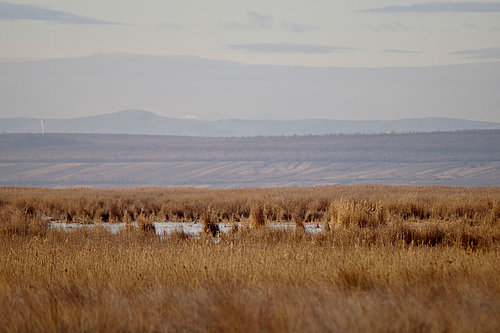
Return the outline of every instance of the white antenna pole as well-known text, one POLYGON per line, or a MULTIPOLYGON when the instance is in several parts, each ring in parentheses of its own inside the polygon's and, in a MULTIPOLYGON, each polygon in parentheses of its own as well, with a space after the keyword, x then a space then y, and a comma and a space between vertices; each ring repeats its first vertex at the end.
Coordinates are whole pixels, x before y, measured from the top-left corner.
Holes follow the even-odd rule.
POLYGON ((42 134, 45 134, 45 131, 44 120, 41 120, 41 126, 42 134))

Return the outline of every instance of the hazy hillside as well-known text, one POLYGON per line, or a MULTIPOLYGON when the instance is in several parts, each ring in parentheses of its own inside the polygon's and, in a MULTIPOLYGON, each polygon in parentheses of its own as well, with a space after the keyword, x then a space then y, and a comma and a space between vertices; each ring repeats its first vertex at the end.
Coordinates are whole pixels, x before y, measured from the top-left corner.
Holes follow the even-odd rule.
MULTIPOLYGON (((103 133, 126 134, 171 135, 206 136, 212 137, 241 136, 276 135, 311 135, 364 133, 415 132, 450 131, 465 129, 500 129, 500 123, 482 122, 459 119, 441 118, 405 119, 389 121, 349 121, 308 119, 291 121, 263 120, 235 120, 203 121, 191 119, 179 119, 162 117, 153 113, 139 110, 128 110, 120 112, 96 116, 68 119, 44 119, 45 131, 52 133, 103 133)), ((41 129, 40 119, 18 118, 11 119, 0 119, 0 133, 40 133, 41 129)))
POLYGON ((213 187, 286 186, 309 186, 313 185, 375 183, 382 184, 422 184, 472 186, 500 186, 500 130, 469 131, 416 134, 344 135, 312 136, 288 136, 237 138, 220 138, 165 136, 64 134, 0 134, 0 185, 45 186, 73 186, 80 185, 100 187, 191 185, 213 187))
POLYGON ((218 61, 188 56, 145 56, 125 54, 106 54, 80 58, 17 62, 0 62, 0 109, 4 117, 44 114, 48 118, 66 118, 135 108, 147 110, 170 117, 181 118, 186 115, 196 115, 205 120, 224 119, 274 119, 285 120, 306 118, 317 119, 377 119, 377 114, 384 114, 386 119, 419 118, 437 115, 449 117, 468 118, 463 115, 474 115, 474 119, 492 119, 500 104, 500 62, 427 67, 389 68, 327 68, 288 66, 248 65, 225 61, 218 61))

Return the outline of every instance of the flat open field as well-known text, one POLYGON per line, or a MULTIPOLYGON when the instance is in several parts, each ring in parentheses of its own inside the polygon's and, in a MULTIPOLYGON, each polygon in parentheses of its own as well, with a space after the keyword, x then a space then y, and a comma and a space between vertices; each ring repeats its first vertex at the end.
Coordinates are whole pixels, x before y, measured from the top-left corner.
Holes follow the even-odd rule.
POLYGON ((217 190, 186 188, 145 188, 102 190, 0 187, 0 331, 137 332, 206 331, 229 332, 327 331, 336 332, 494 332, 500 329, 500 188, 416 187, 392 186, 331 186, 333 187, 217 190), (204 231, 196 235, 180 232, 159 236, 155 231, 154 222, 198 222, 204 231), (65 231, 51 227, 56 221, 94 225, 65 231), (125 227, 115 234, 100 225, 125 222, 125 227), (284 230, 269 227, 281 223, 292 224, 296 228, 284 230), (217 222, 237 226, 217 233, 217 222), (311 225, 321 227, 321 232, 309 232, 311 225))
POLYGON ((214 188, 296 186, 303 187, 330 184, 361 184, 440 185, 476 187, 481 186, 500 186, 500 130, 479 130, 454 132, 364 135, 296 136, 217 138, 166 136, 79 134, 10 134, 0 135, 0 185, 56 187, 86 186, 99 187, 173 186, 183 185, 214 188))

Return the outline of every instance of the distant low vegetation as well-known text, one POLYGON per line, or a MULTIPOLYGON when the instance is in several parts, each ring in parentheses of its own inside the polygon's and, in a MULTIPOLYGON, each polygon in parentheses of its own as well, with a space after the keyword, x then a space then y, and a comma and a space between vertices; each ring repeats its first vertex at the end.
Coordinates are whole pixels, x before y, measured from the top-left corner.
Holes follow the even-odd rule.
POLYGON ((471 130, 451 132, 363 135, 288 136, 218 138, 170 136, 67 134, 10 134, 0 135, 0 185, 60 187, 77 186, 107 187, 170 186, 186 185, 225 188, 241 187, 308 186, 331 184, 361 184, 366 183, 471 186, 500 186, 500 130, 471 130))
POLYGON ((471 130, 466 131, 402 134, 350 135, 298 136, 245 137, 221 138, 170 136, 113 135, 95 134, 0 134, 0 162, 148 162, 175 161, 314 161, 337 162, 397 162, 500 161, 500 130, 471 130))

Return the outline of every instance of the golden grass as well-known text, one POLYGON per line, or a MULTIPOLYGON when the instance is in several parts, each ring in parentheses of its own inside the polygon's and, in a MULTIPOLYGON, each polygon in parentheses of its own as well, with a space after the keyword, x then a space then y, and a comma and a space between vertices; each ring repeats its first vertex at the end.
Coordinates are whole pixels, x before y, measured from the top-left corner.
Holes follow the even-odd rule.
POLYGON ((212 213, 209 208, 203 215, 203 232, 214 237, 219 233, 219 228, 212 215, 212 213))
MULTIPOLYGON (((275 220, 273 214, 305 222, 332 223, 330 230, 319 234, 278 230, 262 227, 255 229, 245 227, 220 235, 221 241, 215 244, 211 233, 193 237, 177 232, 163 238, 139 228, 126 229, 115 236, 101 227, 64 232, 47 228, 47 222, 41 220, 49 204, 72 190, 0 189, 0 331, 10 332, 27 331, 155 331, 275 332, 279 331, 402 332, 478 332, 500 331, 500 215, 498 211, 499 189, 414 188, 384 187, 336 187, 307 189, 267 189, 261 197, 249 189, 249 198, 243 201, 245 190, 233 191, 234 197, 221 198, 220 192, 201 190, 198 200, 192 190, 181 200, 172 195, 171 201, 185 204, 184 215, 190 215, 194 199, 213 208, 208 218, 211 222, 227 213, 227 220, 250 219, 253 203, 262 203, 262 212, 266 219, 275 220), (383 219, 377 216, 377 204, 384 209, 383 219), (337 216, 350 213, 358 217, 342 217, 339 224, 337 216), (324 212, 319 218, 307 218, 318 212, 324 212), (332 219, 335 206, 337 217, 332 219), (230 200, 223 205, 219 200, 230 200)), ((86 205, 108 192, 82 190, 80 198, 74 193, 66 199, 86 205)), ((174 189, 137 189, 126 193, 139 202, 151 192, 176 193, 174 189)), ((144 201, 146 208, 133 219, 144 219, 145 224, 155 219, 148 209, 152 203, 144 201)), ((73 207, 77 218, 80 207, 62 202, 62 210, 73 207)), ((118 195, 115 199, 110 195, 108 205, 125 197, 118 195)))
MULTIPOLYGON (((294 216, 300 216, 306 222, 324 222, 332 218, 331 206, 351 204, 363 214, 362 210, 379 209, 384 216, 375 219, 389 220, 394 216, 404 219, 454 219, 459 217, 482 219, 489 214, 492 220, 500 218, 500 188, 469 188, 426 186, 415 187, 403 186, 383 186, 361 185, 359 186, 332 186, 305 188, 243 189, 221 190, 213 190, 184 187, 163 189, 159 188, 107 189, 102 190, 82 188, 58 189, 0 187, 0 205, 2 211, 11 210, 34 216, 50 216, 56 220, 82 223, 134 221, 141 215, 151 220, 162 221, 200 221, 208 206, 217 220, 238 222, 249 219, 252 209, 261 208, 265 221, 291 221, 294 216)), ((367 216, 374 215, 369 211, 367 216)))
POLYGON ((380 203, 369 202, 367 201, 345 200, 341 199, 331 203, 331 219, 332 224, 344 227, 354 225, 362 227, 370 226, 371 227, 379 226, 385 224, 386 220, 384 208, 380 203))
POLYGON ((265 226, 266 222, 262 206, 258 204, 254 204, 251 210, 250 215, 250 224, 251 228, 256 229, 260 228, 265 226))

